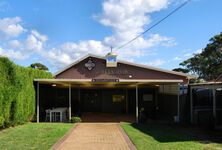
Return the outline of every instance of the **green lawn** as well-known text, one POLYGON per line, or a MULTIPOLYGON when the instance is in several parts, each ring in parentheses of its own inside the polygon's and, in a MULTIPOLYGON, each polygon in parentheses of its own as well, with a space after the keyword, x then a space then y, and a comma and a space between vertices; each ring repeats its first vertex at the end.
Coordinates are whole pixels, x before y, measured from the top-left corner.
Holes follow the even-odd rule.
POLYGON ((222 145, 221 144, 211 143, 205 144, 199 140, 198 140, 191 135, 193 134, 189 134, 184 131, 181 131, 173 127, 154 124, 138 125, 126 123, 122 123, 121 125, 130 138, 137 148, 139 150, 215 150, 220 150, 222 149, 222 145))
POLYGON ((36 149, 43 150, 48 149, 62 137, 67 131, 73 127, 73 124, 63 123, 38 123, 40 124, 34 123, 28 123, 26 124, 7 129, 5 129, 0 131, 0 149, 3 150, 17 150, 36 149))

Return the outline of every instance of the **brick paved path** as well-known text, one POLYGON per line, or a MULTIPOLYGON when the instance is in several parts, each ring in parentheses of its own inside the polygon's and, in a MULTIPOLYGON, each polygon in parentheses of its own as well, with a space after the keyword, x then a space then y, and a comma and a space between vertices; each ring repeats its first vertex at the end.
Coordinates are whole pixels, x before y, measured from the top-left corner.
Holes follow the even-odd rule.
POLYGON ((55 145, 53 149, 66 150, 126 150, 135 149, 131 142, 121 128, 120 128, 118 123, 81 123, 76 126, 74 130, 70 131, 72 132, 58 144, 55 145))

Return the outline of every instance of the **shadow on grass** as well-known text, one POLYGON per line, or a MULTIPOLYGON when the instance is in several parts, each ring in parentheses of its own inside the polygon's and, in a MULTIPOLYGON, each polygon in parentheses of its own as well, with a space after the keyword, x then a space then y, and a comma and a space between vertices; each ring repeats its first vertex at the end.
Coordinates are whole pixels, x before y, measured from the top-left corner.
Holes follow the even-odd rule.
POLYGON ((222 133, 220 137, 216 134, 215 135, 216 138, 212 137, 212 135, 207 135, 205 132, 203 135, 199 129, 198 132, 195 132, 189 129, 186 130, 186 128, 181 128, 177 126, 173 125, 157 124, 153 124, 153 123, 151 124, 131 124, 133 127, 148 135, 152 137, 156 140, 160 142, 173 142, 192 141, 197 141, 203 143, 209 143, 211 142, 222 143, 222 133))

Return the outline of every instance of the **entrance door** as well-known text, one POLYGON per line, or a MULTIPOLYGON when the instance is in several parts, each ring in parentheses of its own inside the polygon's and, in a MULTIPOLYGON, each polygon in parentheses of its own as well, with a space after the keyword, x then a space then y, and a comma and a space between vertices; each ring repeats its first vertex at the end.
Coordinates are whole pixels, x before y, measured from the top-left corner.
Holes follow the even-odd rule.
POLYGON ((102 105, 102 101, 101 92, 100 94, 99 90, 93 89, 89 90, 85 90, 82 92, 83 96, 82 94, 83 104, 83 111, 86 112, 101 112, 102 105))

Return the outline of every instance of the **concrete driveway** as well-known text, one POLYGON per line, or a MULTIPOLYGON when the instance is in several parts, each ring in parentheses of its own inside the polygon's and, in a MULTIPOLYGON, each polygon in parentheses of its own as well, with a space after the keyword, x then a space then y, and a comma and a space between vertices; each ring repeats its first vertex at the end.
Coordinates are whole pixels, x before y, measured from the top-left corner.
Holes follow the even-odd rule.
POLYGON ((69 133, 62 139, 52 147, 52 149, 63 150, 133 150, 137 149, 135 147, 129 139, 128 137, 118 123, 81 123, 76 125, 73 130, 69 133))

